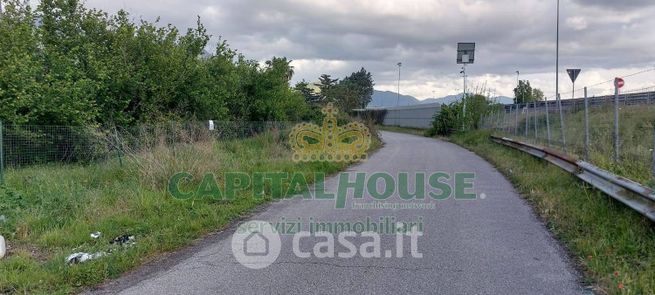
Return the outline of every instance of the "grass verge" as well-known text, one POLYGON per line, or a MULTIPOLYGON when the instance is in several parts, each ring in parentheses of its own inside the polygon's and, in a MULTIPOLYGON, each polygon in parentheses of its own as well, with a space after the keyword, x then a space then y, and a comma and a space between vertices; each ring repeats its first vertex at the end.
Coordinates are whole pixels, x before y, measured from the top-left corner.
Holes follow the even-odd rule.
POLYGON ((655 294, 655 227, 650 221, 557 167, 516 150, 496 144, 489 140, 489 133, 484 130, 453 135, 451 140, 485 158, 512 181, 519 192, 533 205, 535 212, 545 220, 549 229, 566 245, 576 262, 584 270, 586 282, 594 285, 597 292, 603 294, 655 294))
MULTIPOLYGON (((620 162, 616 164, 613 160, 614 147, 613 142, 613 104, 608 101, 605 105, 589 109, 589 134, 590 140, 589 161, 595 165, 621 176, 626 177, 655 188, 655 180, 652 167, 653 161, 653 151, 655 136, 655 120, 654 116, 655 106, 651 104, 645 105, 620 105, 619 131, 620 145, 620 162)), ((502 134, 522 141, 545 145, 547 141, 547 128, 545 112, 541 110, 534 118, 535 113, 521 114, 517 117, 507 116, 505 123, 510 134, 502 134), (518 122, 517 136, 514 135, 514 122, 518 122), (529 116, 527 138, 525 135, 527 115, 529 116), (535 121, 538 140, 535 140, 535 121)), ((566 148, 567 153, 582 159, 584 155, 584 109, 578 108, 564 112, 566 148)), ((552 142, 552 147, 561 147, 561 131, 559 117, 550 115, 550 127, 552 142)))
MULTIPOLYGON (((5 185, 0 188, 0 215, 6 215, 7 222, 0 222, 0 234, 6 237, 10 246, 9 255, 0 261, 0 293, 36 293, 40 294, 73 293, 84 287, 99 284, 151 260, 157 255, 177 249, 208 233, 225 227, 259 205, 268 201, 272 198, 254 198, 246 192, 231 201, 212 200, 208 198, 183 201, 172 198, 166 191, 168 178, 178 171, 189 171, 198 182, 206 172, 214 172, 220 186, 223 172, 276 172, 303 173, 308 181, 313 180, 313 172, 334 173, 346 167, 343 163, 316 162, 312 163, 296 163, 291 160, 291 152, 287 143, 287 136, 281 133, 269 132, 250 139, 221 142, 209 141, 180 145, 173 148, 159 147, 134 155, 122 165, 117 161, 90 165, 60 165, 38 166, 7 171, 5 185), (66 265, 65 259, 70 253, 106 251, 113 250, 109 255, 80 264, 66 265), (111 239, 124 234, 135 235, 136 243, 128 247, 110 245, 111 239), (100 238, 92 239, 89 234, 98 231, 103 234, 100 238)), ((381 145, 378 139, 374 139, 372 150, 381 145)))

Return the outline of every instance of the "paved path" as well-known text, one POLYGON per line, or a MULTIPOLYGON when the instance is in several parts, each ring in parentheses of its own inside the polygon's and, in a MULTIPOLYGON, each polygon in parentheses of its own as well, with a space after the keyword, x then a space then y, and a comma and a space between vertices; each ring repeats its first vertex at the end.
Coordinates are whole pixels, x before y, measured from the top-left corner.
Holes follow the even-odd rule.
MULTIPOLYGON (((583 294, 576 272, 571 266, 561 248, 508 181, 488 163, 471 152, 447 142, 398 133, 382 132, 386 145, 366 162, 352 167, 347 171, 368 172, 386 172, 396 175, 400 172, 476 172, 474 191, 487 197, 472 201, 453 200, 435 201, 429 198, 427 202, 434 202, 436 208, 407 210, 395 209, 335 209, 334 201, 302 200, 297 199, 273 203, 250 219, 277 222, 281 216, 292 219, 331 221, 362 221, 368 216, 374 219, 391 215, 398 220, 411 221, 422 217, 424 234, 418 241, 418 250, 423 254, 423 258, 411 258, 409 243, 404 246, 405 258, 298 258, 291 249, 292 237, 283 235, 281 253, 277 261, 267 268, 255 270, 244 267, 235 260, 231 250, 231 235, 234 229, 209 237, 198 246, 183 251, 179 254, 105 285, 95 293, 150 294, 370 294, 583 294)), ((382 237, 382 249, 394 249, 395 237, 382 237)), ((336 191, 336 178, 326 181, 327 190, 336 191)), ((312 239, 309 246, 300 246, 311 250, 312 239)))

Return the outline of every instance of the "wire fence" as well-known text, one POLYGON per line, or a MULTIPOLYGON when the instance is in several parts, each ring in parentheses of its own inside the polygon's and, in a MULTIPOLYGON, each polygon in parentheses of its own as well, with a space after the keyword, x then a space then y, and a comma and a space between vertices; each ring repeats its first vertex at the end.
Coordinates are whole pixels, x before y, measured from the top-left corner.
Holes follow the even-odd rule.
POLYGON ((655 186, 655 92, 621 94, 614 96, 590 97, 557 101, 544 101, 521 104, 507 105, 483 118, 483 127, 494 131, 497 135, 515 138, 522 141, 557 149, 620 175, 651 186, 655 186))
POLYGON ((4 173, 6 169, 10 169, 36 165, 58 163, 75 163, 86 164, 113 159, 117 159, 122 163, 123 157, 127 154, 134 154, 163 146, 167 147, 209 140, 227 140, 251 137, 261 133, 273 130, 288 130, 296 123, 292 122, 265 122, 221 121, 208 121, 206 122, 172 122, 164 124, 103 128, 76 126, 52 126, 4 124, 0 121, 0 183, 2 183, 4 173))

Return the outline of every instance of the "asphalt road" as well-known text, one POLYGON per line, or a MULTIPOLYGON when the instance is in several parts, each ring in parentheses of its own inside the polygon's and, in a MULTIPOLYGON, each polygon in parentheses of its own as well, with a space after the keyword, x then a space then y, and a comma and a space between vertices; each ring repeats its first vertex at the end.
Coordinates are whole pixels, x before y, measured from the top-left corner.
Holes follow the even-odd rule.
MULTIPOLYGON (((232 252, 231 240, 235 227, 208 237, 197 245, 175 254, 102 286, 92 293, 153 294, 400 294, 410 293, 441 294, 584 294, 578 275, 563 250, 508 181, 488 163, 471 152, 448 142, 397 133, 381 132, 386 145, 366 162, 351 167, 348 172, 386 172, 394 176, 401 172, 424 172, 428 174, 438 171, 450 173, 463 172, 475 172, 474 191, 480 197, 467 201, 450 199, 437 201, 430 198, 419 202, 435 204, 432 209, 352 209, 353 199, 349 198, 345 209, 335 209, 335 201, 294 199, 273 203, 248 219, 277 223, 283 216, 287 220, 301 220, 305 230, 310 219, 317 221, 361 221, 367 218, 393 217, 398 221, 422 221, 423 235, 417 238, 417 250, 423 258, 412 258, 409 237, 403 240, 403 258, 363 258, 359 254, 352 258, 316 258, 313 254, 308 258, 300 258, 292 252, 292 235, 281 235, 281 254, 271 266, 257 270, 248 268, 237 262, 232 252)), ((383 235, 381 239, 382 255, 396 253, 397 245, 395 235, 383 235)), ((303 239, 299 247, 305 251, 311 251, 314 245, 327 239, 318 236, 303 239)), ((337 178, 331 178, 326 181, 327 191, 336 191, 337 178)), ((361 236, 353 240, 359 246, 367 240, 361 236)), ((370 197, 353 201, 360 203, 373 202, 370 197)), ((395 196, 386 202, 403 202, 395 196)), ((345 249, 344 245, 336 245, 336 251, 345 249)))

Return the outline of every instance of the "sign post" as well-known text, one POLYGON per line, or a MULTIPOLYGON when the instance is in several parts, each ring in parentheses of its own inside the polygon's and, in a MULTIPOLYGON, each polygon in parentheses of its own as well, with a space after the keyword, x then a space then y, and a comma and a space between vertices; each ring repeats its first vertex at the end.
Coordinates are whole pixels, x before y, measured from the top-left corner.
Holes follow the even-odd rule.
POLYGON ((575 97, 575 82, 577 78, 581 71, 581 69, 567 69, 567 72, 573 84, 572 95, 573 100, 575 97))
POLYGON ((619 89, 625 85, 625 81, 621 78, 616 77, 614 81, 615 90, 614 105, 614 132, 613 136, 614 144, 614 162, 617 163, 619 162, 619 89))
POLYGON ((461 64, 463 65, 461 73, 463 74, 463 95, 462 99, 463 107, 462 115, 463 121, 463 129, 467 128, 466 127, 465 123, 466 109, 466 97, 467 95, 466 82, 467 77, 466 72, 466 64, 474 64, 475 54, 475 43, 471 42, 462 43, 460 42, 457 47, 457 64, 461 64))

